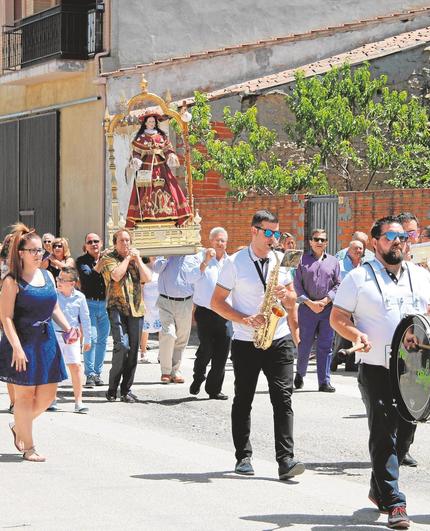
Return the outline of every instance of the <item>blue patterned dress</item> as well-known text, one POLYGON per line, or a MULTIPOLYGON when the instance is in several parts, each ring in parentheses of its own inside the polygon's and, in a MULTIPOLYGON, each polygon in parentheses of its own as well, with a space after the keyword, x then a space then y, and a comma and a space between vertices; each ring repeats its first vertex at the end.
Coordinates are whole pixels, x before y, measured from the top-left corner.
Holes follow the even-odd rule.
POLYGON ((57 299, 57 293, 51 279, 46 271, 41 269, 45 282, 44 286, 36 287, 29 284, 22 279, 18 281, 19 292, 16 297, 13 322, 22 347, 28 359, 26 371, 17 372, 15 366, 11 367, 12 357, 12 348, 5 334, 3 334, 0 343, 0 380, 13 384, 29 386, 60 382, 67 379, 66 369, 55 334, 51 318, 57 299))

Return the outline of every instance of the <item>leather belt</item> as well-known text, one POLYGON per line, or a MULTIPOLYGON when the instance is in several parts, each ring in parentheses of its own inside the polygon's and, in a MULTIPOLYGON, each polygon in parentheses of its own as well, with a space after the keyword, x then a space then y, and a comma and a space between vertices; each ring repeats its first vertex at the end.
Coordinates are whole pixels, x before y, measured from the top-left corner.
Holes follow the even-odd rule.
POLYGON ((87 302, 88 300, 91 301, 96 301, 100 302, 101 301, 105 301, 105 299, 103 298, 93 298, 87 297, 87 302))
POLYGON ((183 297, 171 297, 160 293, 160 297, 167 298, 165 299, 176 301, 184 301, 188 300, 193 296, 183 297))

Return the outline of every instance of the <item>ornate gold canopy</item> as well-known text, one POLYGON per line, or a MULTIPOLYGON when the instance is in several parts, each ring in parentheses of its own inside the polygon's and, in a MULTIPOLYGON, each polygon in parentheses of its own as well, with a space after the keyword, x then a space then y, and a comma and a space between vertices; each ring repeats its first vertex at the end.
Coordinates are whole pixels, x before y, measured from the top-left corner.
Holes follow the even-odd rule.
POLYGON ((174 221, 149 222, 145 221, 136 224, 135 228, 129 229, 133 236, 133 246, 139 249, 142 255, 158 255, 195 254, 201 248, 200 229, 200 217, 194 209, 193 190, 190 150, 188 138, 188 123, 183 119, 185 115, 169 107, 170 94, 164 99, 157 95, 147 91, 148 83, 143 75, 141 85, 141 92, 128 100, 124 98, 120 101, 120 112, 112 116, 106 109, 104 124, 107 146, 108 165, 111 178, 111 213, 107 225, 109 236, 109 243, 112 244, 112 236, 118 229, 126 227, 125 213, 121 211, 118 196, 118 182, 126 177, 118 174, 115 154, 114 139, 116 135, 128 128, 135 128, 138 123, 137 116, 150 107, 158 106, 166 117, 175 120, 181 133, 184 150, 183 155, 188 202, 192 212, 190 217, 183 225, 176 227, 174 221))

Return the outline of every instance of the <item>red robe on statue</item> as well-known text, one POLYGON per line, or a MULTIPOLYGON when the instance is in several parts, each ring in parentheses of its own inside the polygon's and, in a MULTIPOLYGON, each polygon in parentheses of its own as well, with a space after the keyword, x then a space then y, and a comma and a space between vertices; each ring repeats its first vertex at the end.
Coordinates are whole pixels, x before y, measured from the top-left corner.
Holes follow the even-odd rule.
POLYGON ((137 222, 148 221, 161 221, 174 220, 178 226, 182 224, 191 216, 191 209, 186 198, 175 177, 172 173, 167 163, 168 155, 175 152, 168 138, 158 132, 152 133, 145 132, 132 142, 133 149, 132 156, 142 161, 141 170, 152 170, 151 182, 145 185, 139 184, 139 178, 133 183, 126 223, 126 227, 134 227, 137 222))

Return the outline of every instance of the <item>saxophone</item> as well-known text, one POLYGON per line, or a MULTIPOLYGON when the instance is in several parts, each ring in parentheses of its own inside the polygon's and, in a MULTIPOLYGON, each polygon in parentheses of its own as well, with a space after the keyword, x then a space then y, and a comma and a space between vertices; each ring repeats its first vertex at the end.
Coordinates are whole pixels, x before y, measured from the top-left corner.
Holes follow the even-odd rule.
POLYGON ((279 319, 286 316, 287 312, 276 298, 273 291, 278 284, 279 273, 281 262, 275 250, 276 265, 271 272, 266 285, 266 289, 264 299, 259 312, 265 316, 265 324, 254 331, 253 343, 255 347, 263 350, 267 350, 271 346, 275 332, 279 319))

